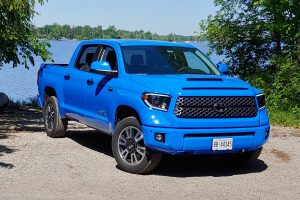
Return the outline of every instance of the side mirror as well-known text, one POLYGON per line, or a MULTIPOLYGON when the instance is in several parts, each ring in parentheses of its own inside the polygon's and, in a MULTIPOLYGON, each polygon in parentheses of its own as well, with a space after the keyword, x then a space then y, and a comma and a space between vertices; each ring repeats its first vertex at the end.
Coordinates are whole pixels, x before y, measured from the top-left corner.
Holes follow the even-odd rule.
POLYGON ((96 73, 100 74, 109 75, 115 76, 114 77, 118 75, 118 71, 114 70, 112 70, 109 63, 105 61, 96 61, 92 63, 90 68, 90 72, 96 73))
POLYGON ((229 73, 229 69, 228 65, 220 63, 221 64, 217 64, 217 66, 219 70, 222 74, 227 75, 229 73))
POLYGON ((94 61, 96 62, 92 62, 90 69, 90 70, 99 71, 110 71, 111 69, 110 64, 108 62, 104 61, 94 61))

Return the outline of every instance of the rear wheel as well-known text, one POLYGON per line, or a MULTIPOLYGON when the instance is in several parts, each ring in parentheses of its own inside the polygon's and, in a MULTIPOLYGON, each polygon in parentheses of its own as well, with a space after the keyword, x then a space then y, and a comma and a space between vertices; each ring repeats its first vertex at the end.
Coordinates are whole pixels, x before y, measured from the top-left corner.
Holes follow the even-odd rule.
POLYGON ((118 165, 121 169, 127 172, 139 174, 143 174, 151 171, 155 169, 159 163, 162 157, 162 155, 152 151, 145 146, 143 139, 143 135, 139 121, 133 117, 129 117, 120 121, 117 125, 112 140, 112 148, 113 154, 118 165))
POLYGON ((63 137, 65 136, 65 132, 67 128, 68 124, 68 122, 66 119, 62 119, 60 115, 57 98, 54 96, 49 96, 51 97, 47 97, 43 108, 43 116, 45 129, 48 136, 54 138, 63 137))

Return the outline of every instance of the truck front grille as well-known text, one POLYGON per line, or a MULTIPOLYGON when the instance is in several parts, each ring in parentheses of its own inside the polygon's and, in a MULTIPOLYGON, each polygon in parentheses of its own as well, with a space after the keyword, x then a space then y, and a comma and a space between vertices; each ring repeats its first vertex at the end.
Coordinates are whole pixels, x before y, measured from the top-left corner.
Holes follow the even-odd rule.
POLYGON ((255 98, 251 96, 225 97, 219 96, 212 96, 210 97, 206 96, 198 97, 186 96, 178 97, 174 111, 175 116, 182 118, 238 118, 255 117, 257 114, 257 109, 256 105, 255 98))

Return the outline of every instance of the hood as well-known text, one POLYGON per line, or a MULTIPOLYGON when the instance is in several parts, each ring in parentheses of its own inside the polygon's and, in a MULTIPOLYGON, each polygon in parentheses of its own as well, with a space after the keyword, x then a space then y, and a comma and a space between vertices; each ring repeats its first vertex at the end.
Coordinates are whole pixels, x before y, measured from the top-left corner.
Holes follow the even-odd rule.
POLYGON ((135 74, 131 76, 132 81, 143 86, 152 90, 153 91, 145 91, 147 92, 151 92, 168 94, 191 95, 199 94, 216 95, 221 90, 223 93, 223 95, 255 95, 253 89, 248 83, 237 78, 221 75, 222 76, 206 75, 145 75, 135 74))

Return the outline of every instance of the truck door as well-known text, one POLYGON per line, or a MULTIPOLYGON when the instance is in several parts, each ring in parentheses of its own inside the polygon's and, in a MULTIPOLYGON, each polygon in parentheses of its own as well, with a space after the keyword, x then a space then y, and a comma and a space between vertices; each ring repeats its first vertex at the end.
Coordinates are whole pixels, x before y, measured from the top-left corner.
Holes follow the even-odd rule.
POLYGON ((74 66, 70 66, 68 70, 64 76, 65 81, 64 82, 64 98, 66 113, 67 116, 73 118, 82 122, 85 122, 86 104, 85 96, 86 92, 87 85, 87 81, 89 73, 87 72, 98 49, 99 45, 83 45, 80 50, 77 58, 75 62, 74 66))
MULTIPOLYGON (((109 119, 113 118, 108 111, 110 110, 110 106, 112 106, 113 102, 113 97, 114 93, 113 90, 113 86, 117 84, 118 79, 102 74, 94 73, 90 72, 89 75, 89 79, 92 83, 87 87, 86 94, 87 111, 88 119, 89 120, 88 125, 108 133, 110 132, 110 123, 109 119)), ((103 46, 101 55, 99 60, 109 62, 112 69, 117 71, 118 67, 117 57, 114 48, 107 46, 103 46)))

